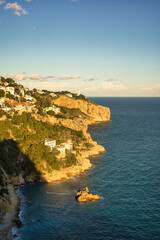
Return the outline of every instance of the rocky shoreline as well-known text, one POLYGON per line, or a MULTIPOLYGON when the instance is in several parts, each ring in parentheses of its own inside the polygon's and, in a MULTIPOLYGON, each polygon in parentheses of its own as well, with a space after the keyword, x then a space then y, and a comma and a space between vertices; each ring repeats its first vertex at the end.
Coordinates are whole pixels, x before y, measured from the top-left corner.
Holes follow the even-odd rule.
POLYGON ((6 206, 1 203, 0 202, 2 208, 4 208, 3 211, 5 211, 6 209, 6 214, 5 214, 1 225, 0 226, 0 240, 8 240, 12 239, 12 228, 21 224, 19 219, 18 216, 20 203, 20 199, 18 197, 16 192, 15 187, 13 184, 9 184, 7 187, 9 195, 10 201, 10 205, 7 206, 7 210, 6 208, 6 206))
POLYGON ((59 170, 54 170, 52 173, 48 174, 44 174, 41 176, 32 175, 28 176, 24 179, 21 175, 12 179, 10 184, 7 186, 9 194, 10 202, 10 204, 6 210, 6 214, 4 215, 2 223, 0 226, 0 240, 10 240, 14 238, 12 234, 12 228, 16 226, 16 227, 20 227, 22 224, 18 216, 19 212, 20 203, 20 199, 17 195, 15 187, 19 185, 22 185, 26 183, 37 182, 51 182, 62 181, 71 179, 71 177, 78 175, 84 172, 92 167, 92 165, 89 159, 89 157, 97 155, 100 153, 105 151, 104 147, 94 142, 94 145, 92 149, 87 151, 82 151, 81 154, 83 156, 79 156, 78 163, 79 161, 79 165, 75 166, 73 166, 59 170))
MULTIPOLYGON (((22 86, 16 84, 15 80, 2 78, 2 85, 14 84, 15 87, 26 92, 32 98, 33 102, 28 102, 31 108, 26 107, 25 111, 13 112, 15 108, 8 97, 6 102, 12 106, 8 121, 8 116, 0 119, 1 129, 6 129, 1 137, 1 144, 0 148, 1 152, 0 173, 0 240, 6 239, 11 239, 10 231, 13 225, 21 224, 17 218, 17 209, 19 204, 19 200, 16 194, 15 187, 26 183, 41 182, 52 182, 68 180, 72 177, 80 174, 92 167, 89 157, 93 156, 105 151, 103 147, 97 144, 97 142, 93 141, 89 133, 87 133, 88 125, 94 124, 98 122, 103 122, 110 121, 110 109, 104 106, 101 106, 87 99, 84 95, 70 94, 66 92, 58 92, 54 93, 49 91, 40 91, 36 89, 30 92, 22 86), (73 151, 63 156, 58 156, 59 153, 49 152, 42 143, 46 137, 53 137, 61 143, 69 138, 73 141, 74 149, 73 151), (53 110, 58 107, 60 112, 57 115, 53 110), (47 109, 50 109, 49 114, 47 109)), ((23 99, 19 99, 21 104, 23 99)), ((4 111, 3 115, 6 115, 4 111)))

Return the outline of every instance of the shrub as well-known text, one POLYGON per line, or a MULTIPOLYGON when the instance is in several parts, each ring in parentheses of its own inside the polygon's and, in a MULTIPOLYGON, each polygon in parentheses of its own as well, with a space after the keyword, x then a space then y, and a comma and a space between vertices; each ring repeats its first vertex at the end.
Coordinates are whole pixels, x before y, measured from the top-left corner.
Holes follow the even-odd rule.
POLYGON ((5 116, 5 113, 1 108, 0 111, 0 116, 1 118, 4 114, 5 116))
POLYGON ((0 91, 0 98, 4 97, 5 93, 1 88, 0 91))

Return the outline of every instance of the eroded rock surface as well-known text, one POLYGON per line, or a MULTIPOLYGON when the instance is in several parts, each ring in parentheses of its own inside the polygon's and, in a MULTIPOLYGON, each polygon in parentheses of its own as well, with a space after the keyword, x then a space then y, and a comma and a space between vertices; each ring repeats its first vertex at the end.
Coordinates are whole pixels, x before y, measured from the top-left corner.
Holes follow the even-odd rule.
POLYGON ((99 200, 100 199, 99 195, 94 195, 90 193, 89 194, 89 190, 87 186, 86 188, 82 190, 78 190, 77 194, 76 195, 76 200, 79 202, 85 202, 95 200, 99 200))

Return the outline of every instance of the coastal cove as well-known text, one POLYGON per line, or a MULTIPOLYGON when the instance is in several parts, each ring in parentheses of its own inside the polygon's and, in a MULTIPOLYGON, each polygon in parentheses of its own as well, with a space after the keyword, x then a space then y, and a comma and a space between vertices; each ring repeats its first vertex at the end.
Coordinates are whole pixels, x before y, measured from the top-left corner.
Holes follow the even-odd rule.
POLYGON ((49 183, 54 182, 68 180, 75 176, 80 174, 92 167, 89 157, 97 155, 101 152, 105 151, 104 147, 93 141, 90 135, 87 131, 88 125, 98 122, 110 121, 110 109, 106 107, 97 104, 88 99, 83 94, 70 93, 66 91, 54 93, 46 90, 40 91, 36 89, 30 90, 15 82, 13 79, 1 77, 0 85, 1 90, 0 128, 1 132, 0 151, 0 235, 3 239, 11 239, 10 229, 15 226, 21 227, 21 222, 17 216, 18 200, 14 188, 16 186, 22 185, 26 183, 43 182, 49 183))
POLYGON ((160 138, 159 129, 160 109, 159 98, 91 98, 91 100, 101 105, 110 107, 112 113, 110 122, 106 122, 90 125, 88 130, 92 138, 105 148, 106 152, 94 157, 89 158, 94 166, 87 171, 66 181, 53 183, 35 183, 23 185, 18 188, 18 193, 22 198, 20 209, 20 218, 24 225, 19 229, 14 229, 18 235, 15 239, 27 240, 60 239, 96 239, 100 240, 105 239, 124 240, 128 239, 135 240, 158 240, 160 236, 160 232, 159 228, 160 222, 160 206, 158 193, 160 182, 159 176, 160 172, 159 159, 160 152, 159 147, 160 138), (80 204, 75 201, 75 194, 77 190, 87 186, 94 193, 100 195, 99 202, 80 204))

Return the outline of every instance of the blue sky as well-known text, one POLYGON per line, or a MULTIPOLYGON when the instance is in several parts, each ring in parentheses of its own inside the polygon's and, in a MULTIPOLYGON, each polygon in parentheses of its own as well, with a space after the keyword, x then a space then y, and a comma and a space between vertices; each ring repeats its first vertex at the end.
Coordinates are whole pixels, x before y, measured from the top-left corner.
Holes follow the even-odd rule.
POLYGON ((17 81, 21 82, 24 86, 31 88, 46 89, 55 91, 60 90, 68 90, 74 92, 79 91, 88 96, 160 96, 160 0, 44 0, 0 0, 0 75, 7 77, 12 77, 17 81))

